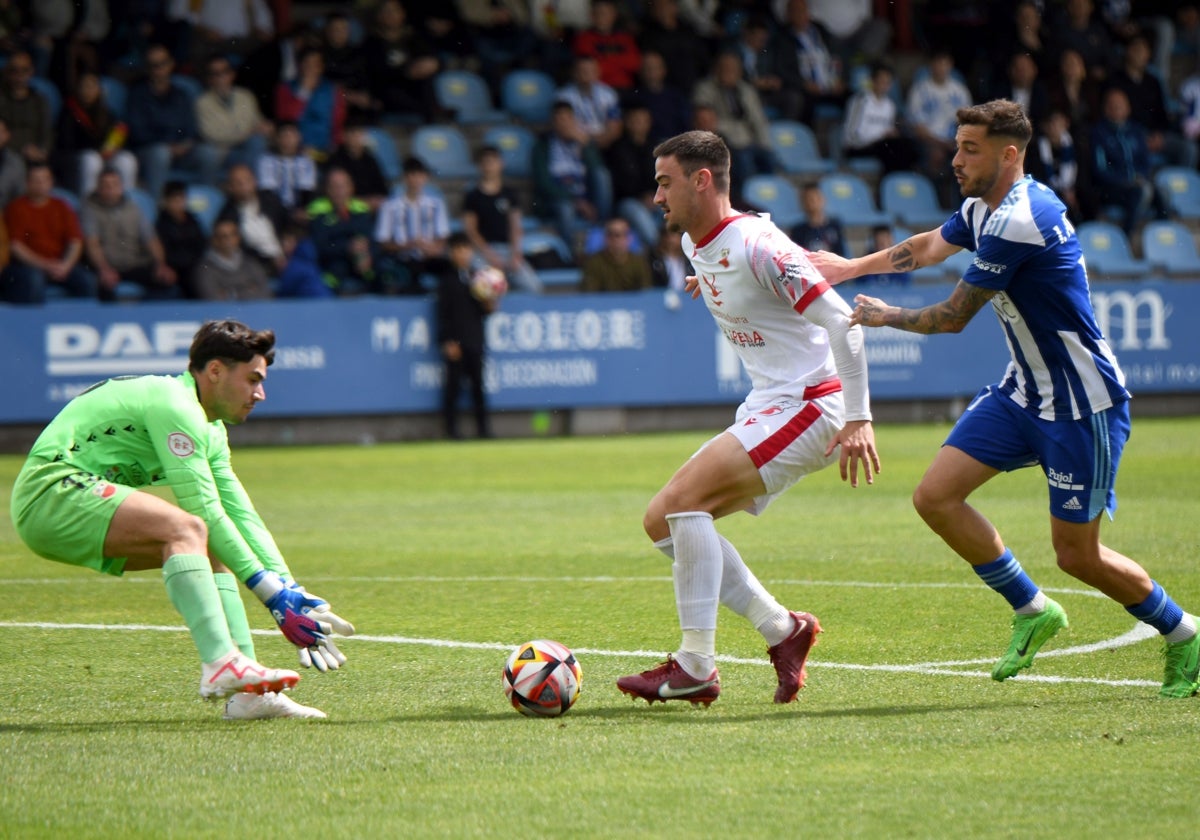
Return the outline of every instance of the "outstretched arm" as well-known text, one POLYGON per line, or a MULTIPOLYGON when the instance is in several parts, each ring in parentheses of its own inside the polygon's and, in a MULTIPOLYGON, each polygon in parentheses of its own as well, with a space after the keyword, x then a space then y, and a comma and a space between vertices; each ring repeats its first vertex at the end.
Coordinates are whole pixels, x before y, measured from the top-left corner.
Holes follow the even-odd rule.
POLYGON ((947 300, 917 309, 908 309, 887 305, 883 300, 859 294, 855 298, 856 307, 850 318, 850 324, 874 327, 887 326, 910 332, 927 334, 960 332, 981 308, 996 294, 996 290, 979 287, 960 280, 947 300))
POLYGON ((940 263, 961 249, 944 240, 940 228, 915 235, 890 248, 852 259, 848 259, 830 252, 820 251, 809 254, 809 259, 827 281, 835 285, 849 279, 865 275, 910 272, 920 268, 940 263))

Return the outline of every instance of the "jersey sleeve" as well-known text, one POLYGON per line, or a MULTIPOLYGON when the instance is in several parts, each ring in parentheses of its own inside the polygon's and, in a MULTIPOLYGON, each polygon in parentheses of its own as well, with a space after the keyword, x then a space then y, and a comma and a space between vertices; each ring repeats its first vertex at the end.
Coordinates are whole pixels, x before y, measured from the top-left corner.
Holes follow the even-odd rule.
POLYGON ((226 428, 220 424, 212 426, 209 461, 218 495, 223 509, 252 554, 263 566, 285 577, 291 577, 290 571, 273 537, 253 505, 251 499, 233 470, 226 428))
POLYGON ((964 215, 964 210, 960 209, 944 222, 940 230, 942 238, 948 243, 970 251, 975 251, 976 245, 974 234, 964 215))
POLYGON ((814 267, 801 247, 796 245, 774 226, 764 226, 747 239, 747 262, 757 283, 788 303, 796 311, 802 315, 810 303, 832 287, 814 267))

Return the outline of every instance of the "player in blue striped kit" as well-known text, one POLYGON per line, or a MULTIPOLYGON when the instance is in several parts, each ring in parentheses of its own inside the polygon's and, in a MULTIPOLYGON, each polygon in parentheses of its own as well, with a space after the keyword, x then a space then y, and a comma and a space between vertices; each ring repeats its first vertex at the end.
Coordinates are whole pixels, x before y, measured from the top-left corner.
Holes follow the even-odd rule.
POLYGON ((1004 544, 994 526, 966 501, 970 494, 1000 472, 1040 464, 1048 481, 1052 540, 1059 568, 1124 605, 1130 614, 1158 630, 1165 640, 1164 697, 1195 695, 1200 681, 1200 643, 1195 618, 1181 609, 1139 564, 1100 543, 1100 514, 1116 510, 1115 476, 1131 422, 1124 376, 1096 321, 1079 244, 1063 204, 1048 187, 1023 174, 1023 162, 1032 127, 1019 105, 1002 99, 959 110, 953 168, 965 202, 941 228, 916 235, 889 249, 850 260, 823 251, 812 256, 812 263, 833 283, 861 275, 907 271, 941 262, 964 247, 976 254, 972 263, 947 300, 915 310, 895 307, 861 294, 850 323, 929 334, 960 331, 989 301, 1000 322, 1012 357, 1001 382, 984 388, 963 413, 915 491, 914 504, 925 522, 1015 609, 1010 646, 991 674, 1002 681, 1029 666, 1040 647, 1068 623, 1062 608, 1039 589, 1004 544))

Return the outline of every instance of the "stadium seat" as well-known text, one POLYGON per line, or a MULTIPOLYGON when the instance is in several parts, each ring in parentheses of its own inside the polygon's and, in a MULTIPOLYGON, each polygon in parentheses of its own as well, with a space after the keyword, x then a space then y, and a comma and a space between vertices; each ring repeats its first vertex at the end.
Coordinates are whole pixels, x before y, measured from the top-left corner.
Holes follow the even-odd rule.
POLYGON ((148 221, 152 224, 156 221, 158 213, 158 207, 154 197, 144 190, 139 188, 127 188, 126 192, 129 197, 139 208, 148 221))
POLYGON ((1155 185, 1173 213, 1185 220, 1193 221, 1200 220, 1200 172, 1183 167, 1168 166, 1158 169, 1154 175, 1155 185))
POLYGON ((489 145, 498 148, 504 163, 504 171, 506 175, 515 178, 529 178, 532 174, 532 151, 536 141, 536 136, 529 128, 519 125, 492 126, 486 130, 482 139, 483 145, 489 145))
POLYGON ((754 207, 770 215, 771 219, 777 226, 786 231, 805 219, 805 214, 800 204, 798 190, 792 182, 782 175, 758 174, 746 178, 741 191, 743 200, 754 207))
POLYGON ((222 190, 214 186, 197 183, 187 184, 187 207, 196 217, 206 234, 211 234, 212 229, 218 215, 225 202, 226 197, 222 190))
POLYGON ((57 85, 49 79, 42 77, 34 76, 29 79, 30 88, 41 95, 46 101, 49 107, 52 125, 56 123, 62 107, 63 96, 57 85))
POLYGON ((128 89, 122 81, 111 76, 100 76, 99 79, 105 102, 114 115, 121 120, 125 120, 128 89))
POLYGON ((1142 250, 1145 260, 1154 267, 1162 270, 1171 275, 1187 275, 1200 280, 1200 258, 1192 232, 1185 226, 1175 221, 1157 220, 1144 224, 1141 235, 1142 250))
POLYGON ((528 68, 520 68, 509 71, 504 77, 501 88, 501 103, 503 110, 516 119, 531 125, 540 125, 549 121, 550 111, 555 97, 556 85, 552 76, 539 70, 528 68))
POLYGON ((486 81, 476 73, 464 70, 444 70, 435 76, 435 93, 439 104, 444 108, 455 112, 455 122, 461 124, 499 123, 507 121, 507 115, 502 111, 494 107, 486 81))
POLYGON ((467 139, 459 129, 451 125, 424 125, 414 131, 410 138, 410 153, 418 158, 428 166, 435 177, 455 179, 473 178, 477 176, 478 170, 473 160, 467 139))
POLYGON ((61 187, 53 187, 51 190, 51 195, 63 200, 78 214, 81 208, 81 199, 76 193, 68 189, 61 187))
POLYGON ((522 238, 522 253, 534 268, 546 289, 576 287, 580 281, 582 274, 568 245, 557 233, 542 229, 525 231, 522 238), (556 267, 544 267, 548 261, 556 267))
POLYGON ((203 92, 203 86, 199 80, 194 77, 177 73, 172 75, 172 83, 184 89, 191 96, 193 103, 203 92))
POLYGON ((890 224, 892 220, 877 208, 870 189, 862 179, 856 175, 847 173, 836 173, 823 176, 820 180, 820 187, 826 199, 826 210, 829 215, 840 220, 843 225, 849 227, 871 227, 883 224, 890 224))
POLYGON ((769 124, 772 146, 778 160, 785 173, 797 175, 818 175, 834 171, 836 167, 834 162, 821 156, 816 137, 811 128, 802 123, 788 120, 773 120, 769 124))
POLYGON ((393 183, 401 177, 401 163, 398 151, 394 140, 389 132, 382 128, 371 126, 366 128, 367 140, 367 145, 373 152, 380 166, 382 173, 389 183, 393 183))
POLYGON ((950 216, 950 211, 940 208, 933 183, 923 174, 910 172, 893 172, 883 176, 880 182, 881 209, 900 223, 922 231, 938 227, 950 216))
POLYGON ((1081 223, 1076 230, 1089 275, 1093 279, 1104 279, 1116 277, 1144 277, 1152 271, 1148 262, 1134 259, 1129 242, 1122 228, 1112 223, 1097 221, 1081 223))

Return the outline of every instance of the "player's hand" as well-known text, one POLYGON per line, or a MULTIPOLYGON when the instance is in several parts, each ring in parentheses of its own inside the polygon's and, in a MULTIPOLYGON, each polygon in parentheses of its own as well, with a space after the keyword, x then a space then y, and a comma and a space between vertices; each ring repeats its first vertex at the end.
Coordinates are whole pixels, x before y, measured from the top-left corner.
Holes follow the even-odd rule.
POLYGON ((685 278, 684 292, 690 294, 692 299, 698 298, 702 293, 699 283, 698 277, 693 275, 688 275, 685 278))
MULTIPOLYGON (((325 639, 317 644, 298 648, 299 663, 306 668, 313 667, 322 672, 339 669, 346 661, 346 657, 336 645, 327 631, 325 639)), ((352 624, 333 613, 325 600, 309 593, 301 586, 292 580, 285 585, 304 594, 308 617, 316 619, 319 623, 330 628, 332 632, 342 636, 353 636, 356 630, 352 624)))
POLYGON ((336 646, 331 647, 329 638, 336 628, 342 635, 351 635, 354 631, 353 625, 332 613, 324 600, 311 595, 292 581, 285 581, 276 573, 262 569, 247 580, 248 586, 270 611, 284 636, 300 649, 300 664, 323 671, 338 668, 346 659, 336 646))
POLYGON ((854 299, 856 306, 851 314, 849 323, 852 327, 858 325, 869 327, 884 326, 883 312, 891 307, 882 300, 859 293, 854 299))
POLYGON ((849 480, 852 489, 858 487, 858 470, 861 463, 866 484, 873 484, 874 475, 881 471, 881 463, 875 448, 875 443, 872 424, 869 420, 849 421, 844 428, 838 432, 827 448, 825 455, 830 456, 835 448, 840 446, 839 467, 842 480, 849 480))
POLYGON ((832 285, 836 285, 855 276, 851 263, 848 259, 832 252, 818 250, 807 254, 809 260, 826 281, 832 285))

